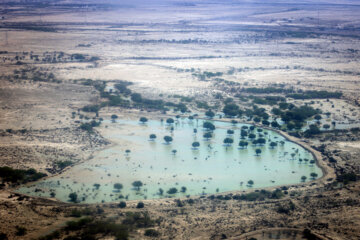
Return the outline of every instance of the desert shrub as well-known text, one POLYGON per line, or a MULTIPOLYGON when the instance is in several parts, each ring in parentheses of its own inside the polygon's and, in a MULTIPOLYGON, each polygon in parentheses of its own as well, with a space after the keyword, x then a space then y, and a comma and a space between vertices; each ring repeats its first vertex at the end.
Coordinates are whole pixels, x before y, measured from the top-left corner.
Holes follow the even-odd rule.
POLYGON ((74 163, 71 161, 58 161, 54 163, 56 164, 56 166, 60 169, 62 170, 63 169, 67 167, 68 166, 72 165, 74 163))
POLYGON ((121 201, 118 206, 120 208, 125 208, 127 206, 125 201, 121 201))
POLYGON ((137 212, 127 212, 126 215, 125 219, 122 222, 122 224, 129 226, 134 226, 140 228, 144 228, 151 227, 154 225, 154 221, 152 220, 147 212, 141 212, 143 213, 137 212))
POLYGON ((16 226, 16 233, 15 231, 16 236, 24 236, 26 234, 27 230, 26 228, 20 226, 16 226))
POLYGON ((82 111, 87 112, 97 112, 99 111, 101 107, 98 105, 86 105, 88 106, 84 106, 82 109, 82 111))
POLYGON ((156 230, 154 229, 147 229, 144 234, 146 236, 153 237, 157 237, 161 234, 156 230))
POLYGON ((38 172, 34 169, 23 170, 19 169, 13 169, 9 167, 0 167, 0 177, 4 182, 19 183, 24 183, 32 181, 35 181, 48 175, 38 172))
POLYGON ((136 207, 137 208, 144 208, 144 203, 142 202, 138 202, 138 203, 136 207))

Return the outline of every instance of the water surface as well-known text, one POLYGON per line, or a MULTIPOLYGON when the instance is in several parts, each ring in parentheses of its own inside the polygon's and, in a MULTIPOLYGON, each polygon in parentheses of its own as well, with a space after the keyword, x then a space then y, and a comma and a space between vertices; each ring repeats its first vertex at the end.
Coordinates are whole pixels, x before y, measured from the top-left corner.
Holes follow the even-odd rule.
POLYGON ((244 124, 235 125, 219 121, 213 122, 217 128, 213 133, 213 137, 209 140, 203 138, 204 130, 202 126, 203 120, 196 120, 180 119, 171 125, 158 121, 150 121, 145 124, 130 120, 118 120, 114 123, 109 121, 102 123, 109 126, 104 136, 118 144, 100 152, 87 162, 77 165, 60 175, 20 188, 19 192, 37 196, 49 197, 51 192, 55 193, 55 197, 62 201, 69 201, 69 193, 76 192, 80 201, 86 203, 107 202, 124 200, 161 198, 166 197, 179 197, 189 195, 209 194, 237 190, 245 190, 249 188, 260 188, 288 184, 295 184, 301 182, 301 176, 306 176, 310 181, 310 173, 315 172, 320 178, 323 172, 314 164, 309 164, 313 157, 311 153, 297 144, 289 141, 274 131, 264 130, 260 133, 256 129, 252 132, 258 136, 262 134, 267 141, 264 146, 254 145, 249 141, 249 146, 245 149, 239 148, 240 130, 244 124), (234 139, 232 146, 224 146, 223 141, 227 136, 234 139), (162 138, 167 135, 172 136, 173 140, 172 144, 166 144, 162 138), (135 181, 140 181, 144 184, 139 190, 131 185, 135 181), (121 183, 124 187, 119 191, 113 188, 115 183, 121 183), (195 140, 201 144, 199 148, 193 149, 192 144, 195 140), (166 193, 171 188, 176 188, 179 192, 175 194, 166 193), (270 141, 278 142, 278 146, 274 148, 269 147, 270 141), (154 141, 149 140, 149 135, 153 133, 158 136, 154 141), (261 149, 262 153, 257 156, 254 149, 261 149), (236 132, 232 135, 227 134, 228 128, 236 132), (163 195, 159 194, 159 188, 164 190, 163 195), (186 192, 181 192, 181 187, 186 187, 186 192), (253 181, 253 185, 248 184, 249 179, 253 181), (94 187, 94 184, 100 184, 99 188, 94 187), (197 128, 197 134, 194 133, 193 128, 197 128), (127 148, 131 153, 126 153, 127 148), (175 148, 176 154, 172 153, 175 148))

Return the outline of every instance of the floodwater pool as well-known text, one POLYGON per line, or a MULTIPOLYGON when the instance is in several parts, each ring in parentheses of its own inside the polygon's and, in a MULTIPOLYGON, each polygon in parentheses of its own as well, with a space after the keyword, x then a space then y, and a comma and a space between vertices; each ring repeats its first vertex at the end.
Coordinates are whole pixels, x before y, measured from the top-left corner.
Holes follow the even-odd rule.
POLYGON ((311 180, 310 173, 316 173, 320 178, 323 171, 315 164, 310 162, 314 159, 311 153, 299 145, 289 141, 274 131, 256 128, 251 132, 250 125, 211 121, 216 127, 212 134, 212 138, 206 140, 203 136, 206 131, 202 126, 205 120, 190 120, 185 118, 175 119, 174 124, 168 124, 164 121, 149 121, 145 124, 132 120, 103 121, 103 125, 109 126, 103 132, 104 137, 114 142, 113 146, 99 152, 91 159, 85 162, 74 166, 62 174, 28 185, 18 188, 18 192, 36 196, 48 197, 53 196, 62 201, 69 201, 69 193, 76 193, 78 202, 85 203, 113 202, 122 200, 149 199, 171 197, 180 197, 190 195, 212 194, 218 192, 237 191, 252 188, 261 188, 289 184, 296 184, 302 182, 301 176, 307 176, 306 182, 311 180), (265 139, 266 143, 261 145, 252 143, 248 136, 244 138, 248 143, 247 148, 240 148, 238 144, 241 139, 240 133, 243 126, 249 134, 254 133, 256 137, 265 139), (234 143, 228 146, 223 143, 224 138, 232 138, 234 143), (168 144, 164 141, 164 136, 171 136, 174 140, 168 144), (143 185, 139 187, 133 186, 134 181, 140 181, 143 185), (196 148, 192 147, 192 142, 199 142, 200 146, 196 148), (119 189, 114 188, 115 183, 120 183, 123 187, 119 189), (156 140, 150 140, 150 134, 156 134, 156 140), (271 147, 269 142, 276 142, 277 146, 271 147), (234 131, 234 134, 227 134, 229 129, 234 131), (262 153, 256 154, 256 149, 260 149, 262 153), (193 133, 196 128, 198 133, 193 133))

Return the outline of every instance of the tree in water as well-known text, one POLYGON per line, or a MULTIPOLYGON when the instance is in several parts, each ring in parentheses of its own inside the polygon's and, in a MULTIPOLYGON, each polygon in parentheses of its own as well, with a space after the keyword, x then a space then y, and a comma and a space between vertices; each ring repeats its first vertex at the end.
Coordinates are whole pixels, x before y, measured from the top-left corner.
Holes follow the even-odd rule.
POLYGON ((171 118, 168 118, 166 121, 167 124, 173 124, 174 122, 175 121, 171 118))
POLYGON ((216 115, 215 114, 210 108, 209 110, 205 112, 205 115, 210 118, 212 118, 216 115))
POLYGON ((270 146, 273 150, 277 145, 277 143, 275 142, 271 142, 270 145, 270 146))
POLYGON ((247 147, 248 146, 248 142, 246 141, 240 141, 239 143, 239 147, 242 148, 242 149, 247 147))
POLYGON ((226 146, 230 146, 233 142, 233 139, 231 138, 225 138, 223 141, 223 142, 226 146))
POLYGON ((228 129, 227 132, 228 135, 233 135, 234 134, 234 130, 228 129))
POLYGON ((120 183, 115 183, 113 187, 115 188, 113 189, 116 189, 119 193, 120 191, 123 187, 124 186, 120 183))
POLYGON ((73 192, 69 194, 70 201, 76 203, 77 201, 78 196, 77 193, 73 192))
POLYGON ((173 187, 174 188, 170 188, 167 192, 169 194, 176 194, 178 192, 177 188, 173 187))
POLYGON ((196 149, 200 146, 200 143, 198 142, 193 142, 192 145, 193 148, 196 149))
POLYGON ((138 192, 140 189, 143 185, 144 184, 140 181, 134 181, 132 184, 133 187, 137 188, 138 192))
POLYGON ((262 150, 260 149, 256 149, 255 152, 256 152, 256 156, 259 156, 261 154, 262 150))
POLYGON ((215 125, 210 122, 204 122, 203 124, 203 128, 204 128, 209 131, 211 131, 215 130, 215 125))
POLYGON ((139 121, 143 124, 144 124, 149 120, 145 117, 140 117, 139 121))
POLYGON ((211 137, 212 139, 212 134, 209 132, 205 132, 207 133, 204 133, 203 137, 208 141, 211 137))
POLYGON ((114 114, 112 115, 111 116, 112 122, 115 122, 118 117, 118 116, 114 114))
POLYGON ((149 138, 151 138, 149 139, 153 141, 157 138, 156 134, 150 134, 149 138))
POLYGON ((173 140, 173 138, 169 136, 164 136, 164 142, 165 140, 166 144, 170 144, 173 140))
POLYGON ((310 174, 310 175, 313 180, 317 178, 318 174, 313 172, 313 173, 310 174))

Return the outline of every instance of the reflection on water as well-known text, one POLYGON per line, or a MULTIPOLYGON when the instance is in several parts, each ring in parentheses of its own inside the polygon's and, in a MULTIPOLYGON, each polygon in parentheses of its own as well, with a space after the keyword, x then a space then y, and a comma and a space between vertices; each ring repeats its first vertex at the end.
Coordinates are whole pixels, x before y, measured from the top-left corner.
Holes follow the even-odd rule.
POLYGON ((202 127, 203 120, 180 119, 171 125, 158 121, 150 121, 145 124, 141 124, 136 121, 119 120, 115 123, 105 122, 114 131, 109 131, 104 137, 119 143, 115 146, 102 151, 92 159, 82 164, 76 166, 62 174, 26 187, 22 187, 17 191, 32 195, 48 197, 52 194, 61 201, 69 201, 69 195, 72 191, 77 193, 79 201, 86 203, 104 202, 139 199, 147 199, 206 194, 236 190, 244 190, 250 188, 259 188, 287 184, 295 184, 301 182, 301 177, 306 176, 310 181, 310 173, 317 173, 319 178, 322 174, 321 170, 314 164, 309 163, 314 158, 309 152, 298 145, 288 141, 283 137, 275 132, 267 130, 260 132, 255 129, 253 133, 266 139, 266 144, 261 146, 252 144, 250 140, 246 138, 250 145, 246 148, 239 148, 238 144, 241 139, 240 132, 241 127, 250 125, 239 124, 235 126, 229 123, 219 122, 213 122, 216 128, 211 139, 204 139, 203 135, 205 131, 202 127), (235 141, 231 146, 224 145, 223 141, 227 136, 235 141), (167 135, 174 139, 169 145, 162 138, 167 135), (144 184, 139 188, 132 185, 133 181, 140 181, 144 184), (115 183, 121 183, 123 188, 119 190, 113 188, 115 183), (149 138, 149 134, 156 134, 157 138, 153 142, 149 138), (272 149, 268 144, 273 141, 279 144, 272 149), (192 147, 192 142, 199 142, 200 146, 196 148, 192 147), (228 129, 234 129, 234 135, 227 134, 228 129), (166 193, 172 188, 178 193, 172 194, 166 193), (261 149, 261 153, 257 155, 255 149, 261 149), (248 184, 249 179, 253 181, 253 185, 248 184), (128 148, 131 153, 125 153, 128 148), (197 134, 193 132, 197 127, 197 134))

